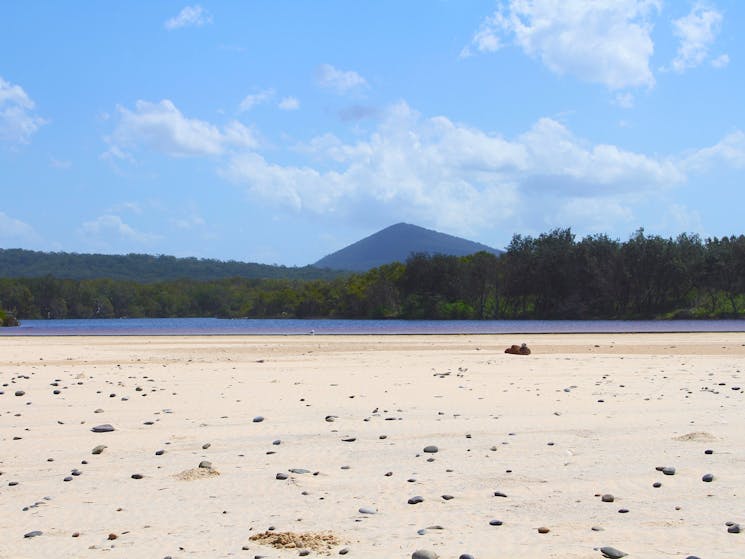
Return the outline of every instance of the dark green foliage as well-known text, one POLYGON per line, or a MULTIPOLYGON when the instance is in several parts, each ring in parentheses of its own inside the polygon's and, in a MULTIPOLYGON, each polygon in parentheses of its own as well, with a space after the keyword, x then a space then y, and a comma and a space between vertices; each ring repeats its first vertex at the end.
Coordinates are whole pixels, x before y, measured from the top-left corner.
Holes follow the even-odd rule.
POLYGON ((699 317, 736 317, 745 314, 745 236, 701 240, 697 236, 681 235, 675 239, 645 235, 641 229, 625 243, 600 234, 577 241, 569 229, 558 229, 534 238, 515 235, 505 254, 499 257, 485 251, 462 257, 413 253, 404 263, 389 264, 361 273, 328 279, 247 279, 238 277, 205 281, 182 279, 149 283, 108 279, 61 279, 50 276, 0 279, 0 306, 20 318, 176 317, 301 317, 443 319, 595 319, 699 317))
POLYGON ((341 272, 306 266, 301 268, 209 259, 185 258, 164 255, 156 256, 141 254, 115 255, 38 252, 20 249, 0 249, 0 278, 30 278, 51 275, 57 278, 70 279, 96 279, 105 278, 124 281, 151 282, 185 279, 200 280, 211 280, 238 277, 257 279, 329 279, 340 276, 341 272))

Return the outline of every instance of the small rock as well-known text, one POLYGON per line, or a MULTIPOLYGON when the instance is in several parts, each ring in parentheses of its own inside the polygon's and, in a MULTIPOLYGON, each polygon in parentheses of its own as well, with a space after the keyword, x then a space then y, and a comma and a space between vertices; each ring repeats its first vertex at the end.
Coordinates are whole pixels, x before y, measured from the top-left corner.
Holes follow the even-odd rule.
POLYGON ((550 532, 550 529, 546 527, 540 527, 536 530, 541 534, 545 534, 550 532))
POLYGON ((280 480, 284 480, 288 479, 288 474, 281 472, 280 472, 276 474, 275 479, 280 480))
POLYGON ((505 498, 508 496, 504 493, 499 491, 495 491, 494 494, 495 497, 500 497, 505 498))
POLYGON ((441 496, 442 499, 447 501, 452 499, 454 498, 453 496, 448 494, 445 494, 441 496))
POLYGON ((705 482, 712 482, 714 478, 713 474, 707 473, 702 477, 702 481, 705 482))
POLYGON ((614 496, 611 494, 604 494, 603 496, 602 494, 601 501, 604 502, 614 502, 614 496))
POLYGON ((198 466, 200 468, 208 469, 212 469, 212 463, 208 461, 201 461, 198 466))
POLYGON ((264 421, 265 418, 262 416, 255 416, 252 421, 255 423, 259 423, 264 421))
POLYGON ((340 554, 338 555, 345 555, 349 553, 349 548, 345 547, 343 548, 341 548, 338 553, 340 554))
POLYGON ((493 519, 494 520, 490 520, 489 524, 492 526, 499 526, 503 525, 503 522, 501 520, 493 519))
POLYGON ((38 530, 34 530, 24 534, 24 538, 33 538, 38 536, 42 536, 43 532, 38 530))
POLYGON ((106 445, 97 445, 92 449, 91 454, 96 455, 98 455, 102 453, 107 447, 106 445))
POLYGON ((459 557, 459 559, 475 559, 473 555, 469 554, 461 554, 459 557))
POLYGON ((109 533, 108 537, 107 539, 111 541, 114 540, 118 539, 118 535, 114 533, 109 533))
POLYGON ((439 450, 437 446, 433 445, 429 445, 425 447, 424 446, 423 452, 428 453, 437 453, 439 450))
MULTIPOLYGON (((21 390, 16 390, 18 391, 15 391, 14 395, 18 397, 25 395, 25 391, 21 390)), ((31 537, 35 537, 33 536, 28 536, 31 537)), ((34 532, 29 532, 32 533, 34 532)), ((35 534, 38 535, 40 534, 35 534)))
POLYGON ((739 524, 734 524, 730 526, 729 526, 727 530, 728 533, 737 534, 741 532, 741 528, 739 524))
POLYGON ((103 425, 94 426, 91 430, 92 432, 97 433, 111 432, 115 430, 113 426, 109 424, 101 424, 103 425))
POLYGON ((427 550, 417 550, 411 555, 411 559, 438 559, 439 555, 433 551, 427 550))
POLYGON ((627 553, 621 551, 613 547, 608 546, 600 548, 600 552, 601 552, 603 556, 609 559, 620 559, 623 557, 627 556, 627 553))
POLYGON ((143 475, 138 473, 136 473, 131 475, 131 478, 134 479, 138 480, 143 478, 143 475))
POLYGON ((675 475, 676 471, 676 467, 663 467, 662 469, 662 473, 670 476, 675 475))
POLYGON ((416 496, 409 498, 407 502, 411 505, 418 504, 424 501, 423 497, 419 496, 416 496))
POLYGON ((659 482, 654 482, 652 486, 655 488, 658 488, 662 486, 663 485, 659 482))
POLYGON ((377 510, 373 508, 365 507, 361 507, 358 512, 361 514, 376 514, 377 510))

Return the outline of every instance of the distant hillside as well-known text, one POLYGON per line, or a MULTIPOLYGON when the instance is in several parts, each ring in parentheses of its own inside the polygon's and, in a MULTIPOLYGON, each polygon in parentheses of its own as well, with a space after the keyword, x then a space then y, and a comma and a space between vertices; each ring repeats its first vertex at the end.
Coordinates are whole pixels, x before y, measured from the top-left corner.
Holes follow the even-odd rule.
POLYGON ((0 278, 42 277, 49 275, 63 279, 97 279, 104 278, 142 282, 151 282, 181 279, 211 280, 235 277, 250 279, 327 279, 338 277, 341 273, 307 266, 301 268, 208 259, 184 258, 163 255, 157 256, 138 254, 119 255, 85 254, 58 252, 49 253, 17 249, 0 249, 0 278))
POLYGON ((440 254, 462 256, 484 251, 497 255, 501 254, 501 251, 479 243, 405 223, 399 223, 384 229, 325 257, 313 264, 318 267, 338 270, 363 271, 396 261, 403 262, 413 253, 440 254))

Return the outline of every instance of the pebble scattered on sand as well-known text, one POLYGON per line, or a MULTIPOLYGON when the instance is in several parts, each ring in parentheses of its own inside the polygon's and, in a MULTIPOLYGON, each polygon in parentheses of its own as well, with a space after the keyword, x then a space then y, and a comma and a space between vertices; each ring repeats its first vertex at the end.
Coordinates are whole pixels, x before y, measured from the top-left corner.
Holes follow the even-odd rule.
POLYGON ((91 431, 95 433, 100 433, 111 432, 115 430, 115 429, 112 425, 108 424, 101 424, 103 425, 98 425, 91 428, 91 431))

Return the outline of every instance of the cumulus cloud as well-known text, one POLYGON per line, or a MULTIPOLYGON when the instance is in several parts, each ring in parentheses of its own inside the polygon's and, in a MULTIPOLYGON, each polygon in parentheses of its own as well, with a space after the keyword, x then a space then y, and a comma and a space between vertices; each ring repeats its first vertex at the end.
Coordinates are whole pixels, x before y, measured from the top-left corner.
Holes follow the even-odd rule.
POLYGON ((715 68, 720 69, 725 67, 729 64, 730 60, 729 56, 726 54, 722 54, 711 60, 711 65, 715 68))
POLYGON ((32 226, 18 219, 12 217, 0 210, 0 246, 8 248, 22 244, 35 243, 40 238, 32 226))
POLYGON ((251 110, 252 108, 269 100, 273 97, 275 93, 273 89, 265 89, 252 94, 247 95, 241 102, 238 109, 242 112, 251 110))
POLYGON ((185 7, 175 16, 169 19, 164 23, 164 27, 169 31, 185 27, 189 27, 193 26, 200 27, 206 24, 212 23, 212 16, 199 5, 185 7))
POLYGON ((0 76, 0 141, 12 145, 29 143, 32 136, 46 121, 34 113, 35 104, 20 85, 10 83, 0 76))
POLYGON ((347 93, 353 90, 367 87, 368 83, 361 75, 354 71, 350 70, 340 70, 329 64, 321 64, 316 71, 316 82, 320 87, 333 90, 340 95, 347 93))
MULTIPOLYGON (((688 15, 673 21, 673 29, 680 42, 675 59, 672 62, 672 69, 679 73, 701 65, 707 57, 711 46, 715 40, 720 30, 723 17, 720 12, 700 2, 695 4, 688 15)), ((717 58, 717 64, 721 64, 729 58, 724 55, 717 58)))
POLYGON ((222 128, 202 120, 189 118, 183 115, 171 101, 166 99, 156 103, 140 100, 136 102, 134 110, 119 106, 117 109, 120 117, 116 127, 112 134, 106 139, 110 146, 104 157, 119 159, 132 159, 129 151, 142 147, 175 157, 219 155, 231 147, 240 148, 256 148, 257 141, 252 131, 240 122, 232 121, 222 128))
POLYGON ((294 97, 289 96, 282 99, 278 104, 278 108, 285 111, 292 111, 300 109, 300 103, 298 99, 294 97))
POLYGON ((158 235, 151 234, 138 231, 123 221, 120 216, 112 214, 105 214, 91 221, 85 222, 81 225, 80 230, 91 243, 104 243, 110 241, 126 240, 142 244, 147 244, 160 238, 158 235))
POLYGON ((661 0, 618 0, 608 1, 586 0, 511 0, 501 4, 498 10, 484 20, 468 46, 462 51, 461 56, 468 56, 475 52, 492 52, 509 43, 518 46, 529 56, 537 58, 555 74, 574 76, 585 81, 602 84, 613 90, 644 86, 651 87, 656 83, 648 64, 655 48, 652 40, 650 17, 661 9, 661 0))
POLYGON ((402 101, 388 109, 375 130, 366 139, 348 144, 330 134, 315 138, 303 148, 319 162, 313 166, 282 166, 268 161, 257 153, 233 154, 220 171, 224 177, 246 186, 251 194, 295 211, 351 217, 375 214, 402 219, 422 220, 453 231, 466 232, 514 218, 515 212, 524 202, 554 197, 567 205, 567 212, 582 205, 577 200, 593 200, 597 207, 613 207, 617 219, 627 219, 629 214, 622 205, 623 201, 670 187, 686 178, 674 161, 623 150, 616 146, 590 143, 573 135, 566 126, 550 118, 540 119, 531 129, 511 140, 454 122, 444 117, 424 118, 402 101))

